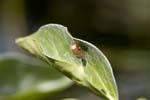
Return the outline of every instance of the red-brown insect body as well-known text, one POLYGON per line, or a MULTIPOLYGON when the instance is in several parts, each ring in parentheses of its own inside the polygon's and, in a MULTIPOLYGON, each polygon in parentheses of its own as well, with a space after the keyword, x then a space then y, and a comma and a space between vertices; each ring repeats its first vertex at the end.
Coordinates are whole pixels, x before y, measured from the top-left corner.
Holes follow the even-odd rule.
POLYGON ((71 45, 71 49, 73 53, 76 57, 81 59, 84 58, 84 52, 80 46, 79 43, 75 42, 71 45))

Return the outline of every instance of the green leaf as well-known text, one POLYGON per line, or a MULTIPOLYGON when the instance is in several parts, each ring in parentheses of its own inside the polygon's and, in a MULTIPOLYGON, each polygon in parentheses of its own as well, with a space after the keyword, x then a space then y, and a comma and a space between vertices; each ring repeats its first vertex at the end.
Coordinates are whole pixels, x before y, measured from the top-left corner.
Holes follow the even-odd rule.
POLYGON ((116 83, 113 74, 111 66, 109 62, 105 56, 100 50, 90 43, 87 42, 80 39, 75 38, 71 36, 66 27, 56 24, 49 24, 40 28, 38 31, 31 35, 26 37, 20 38, 16 40, 16 43, 23 48, 28 51, 32 54, 35 55, 48 62, 49 64, 52 63, 54 64, 56 69, 57 69, 66 75, 71 79, 75 81, 76 83, 89 89, 98 95, 105 99, 112 100, 118 100, 118 93, 116 83))
POLYGON ((56 70, 42 61, 32 58, 30 58, 21 54, 15 53, 7 53, 5 54, 1 54, 0 57, 0 100, 39 100, 39 99, 52 96, 60 92, 69 87, 72 83, 71 81, 56 70))

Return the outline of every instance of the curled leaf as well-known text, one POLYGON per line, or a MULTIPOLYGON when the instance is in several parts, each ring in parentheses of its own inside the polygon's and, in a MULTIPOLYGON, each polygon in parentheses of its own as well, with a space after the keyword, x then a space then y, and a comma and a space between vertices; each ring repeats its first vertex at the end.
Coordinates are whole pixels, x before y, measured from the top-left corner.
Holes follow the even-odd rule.
POLYGON ((67 28, 61 25, 55 24, 47 24, 49 25, 42 26, 38 31, 31 35, 26 37, 20 38, 16 40, 16 43, 23 48, 28 51, 32 54, 38 57, 39 57, 50 64, 52 63, 54 64, 56 69, 57 69, 63 73, 71 79, 78 84, 87 88, 94 92, 96 94, 107 100, 118 100, 118 93, 116 83, 113 74, 111 66, 109 62, 105 56, 100 50, 90 43, 87 42, 83 40, 72 37, 68 31, 67 28))

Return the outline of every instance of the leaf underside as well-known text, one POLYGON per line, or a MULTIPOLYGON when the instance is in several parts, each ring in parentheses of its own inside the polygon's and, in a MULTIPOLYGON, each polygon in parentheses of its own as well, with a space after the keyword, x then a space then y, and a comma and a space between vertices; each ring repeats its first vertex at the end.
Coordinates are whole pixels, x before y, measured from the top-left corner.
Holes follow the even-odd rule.
POLYGON ((111 66, 109 62, 105 56, 100 50, 90 43, 87 42, 83 40, 72 37, 70 33, 68 32, 67 28, 61 25, 55 24, 47 24, 49 25, 42 26, 38 31, 31 35, 26 37, 20 38, 16 40, 16 43, 23 48, 28 51, 32 54, 42 59, 48 63, 50 64, 54 64, 56 69, 57 69, 73 80, 75 82, 78 84, 87 88, 94 92, 96 94, 107 100, 118 100, 118 92, 115 80, 113 74, 111 66), (78 46, 79 44, 79 49, 76 50, 76 47, 75 51, 71 50, 71 45, 72 47, 73 43, 77 43, 78 46))

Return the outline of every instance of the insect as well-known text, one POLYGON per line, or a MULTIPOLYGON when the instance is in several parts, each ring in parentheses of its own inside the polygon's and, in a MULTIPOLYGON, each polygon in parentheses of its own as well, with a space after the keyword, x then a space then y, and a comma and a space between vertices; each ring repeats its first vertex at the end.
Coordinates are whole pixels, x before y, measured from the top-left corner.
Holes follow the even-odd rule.
POLYGON ((71 46, 71 49, 73 53, 76 57, 82 59, 80 58, 84 58, 84 52, 80 46, 78 42, 74 41, 71 46))
POLYGON ((71 46, 71 49, 73 53, 77 58, 81 59, 83 65, 85 66, 86 65, 85 54, 84 50, 81 48, 79 42, 75 41, 74 41, 71 46))

